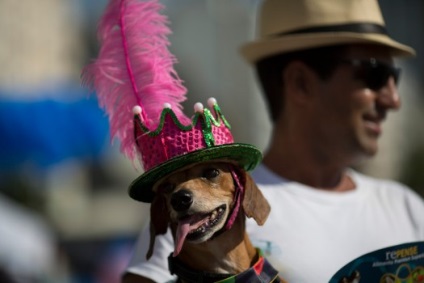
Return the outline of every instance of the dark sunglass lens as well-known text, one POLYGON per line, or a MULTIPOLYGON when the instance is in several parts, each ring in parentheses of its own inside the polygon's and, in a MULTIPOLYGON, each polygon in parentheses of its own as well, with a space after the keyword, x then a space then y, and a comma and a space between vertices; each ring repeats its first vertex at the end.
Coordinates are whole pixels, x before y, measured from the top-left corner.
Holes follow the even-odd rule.
POLYGON ((365 87, 377 91, 379 90, 387 84, 390 77, 393 77, 396 84, 398 83, 399 79, 400 72, 400 68, 396 68, 393 66, 377 60, 374 58, 370 58, 369 60, 351 59, 342 59, 336 62, 339 64, 348 64, 352 66, 355 71, 355 78, 363 82, 365 87))
POLYGON ((401 70, 402 69, 393 67, 393 75, 396 85, 400 82, 399 81, 401 70))
POLYGON ((382 66, 374 67, 370 68, 369 72, 369 76, 367 79, 367 85, 370 89, 374 90, 378 90, 382 88, 387 82, 390 76, 389 70, 386 68, 382 66))
POLYGON ((385 86, 391 76, 394 80, 397 85, 399 77, 400 70, 391 66, 386 65, 382 64, 377 64, 379 65, 375 65, 367 67, 367 77, 363 79, 366 83, 368 88, 372 89, 373 90, 378 90, 385 86))

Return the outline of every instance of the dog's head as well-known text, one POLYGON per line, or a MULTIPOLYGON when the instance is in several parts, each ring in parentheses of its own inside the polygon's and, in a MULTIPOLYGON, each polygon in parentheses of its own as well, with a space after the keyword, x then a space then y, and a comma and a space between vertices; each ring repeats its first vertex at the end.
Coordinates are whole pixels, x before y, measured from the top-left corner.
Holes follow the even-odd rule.
POLYGON ((228 224, 229 218, 233 218, 233 211, 238 209, 237 197, 241 203, 241 209, 247 217, 252 217, 259 225, 263 225, 270 211, 270 206, 254 182, 248 174, 233 164, 222 162, 209 162, 187 167, 172 174, 156 183, 153 189, 156 194, 151 206, 150 247, 146 257, 150 258, 153 252, 154 239, 157 235, 166 233, 169 223, 175 227, 175 248, 174 255, 179 253, 184 242, 200 243, 211 239, 217 232, 222 230, 228 224))

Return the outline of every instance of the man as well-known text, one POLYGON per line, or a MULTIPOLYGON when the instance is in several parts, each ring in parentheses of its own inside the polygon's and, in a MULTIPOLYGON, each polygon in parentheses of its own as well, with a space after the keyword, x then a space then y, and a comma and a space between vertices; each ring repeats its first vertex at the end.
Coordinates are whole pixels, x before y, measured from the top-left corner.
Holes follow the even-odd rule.
MULTIPOLYGON (((249 222, 247 228, 252 241, 263 250, 274 266, 288 282, 325 283, 348 262, 370 251, 404 243, 424 240, 424 201, 408 188, 395 182, 370 178, 349 168, 361 159, 375 155, 378 150, 378 140, 382 133, 382 124, 389 111, 400 109, 400 99, 397 90, 399 71, 393 64, 393 57, 414 55, 413 49, 395 41, 387 36, 377 1, 371 0, 265 0, 260 15, 260 39, 244 46, 242 52, 245 58, 256 67, 273 123, 272 138, 262 164, 251 174, 272 206, 271 214, 264 226, 259 227, 249 222)), ((141 234, 135 256, 127 271, 124 282, 151 282, 140 275, 160 283, 172 279, 167 272, 166 258, 172 249, 172 240, 169 233, 158 241, 153 258, 147 261, 143 258, 147 250, 148 236, 146 232, 141 234)))

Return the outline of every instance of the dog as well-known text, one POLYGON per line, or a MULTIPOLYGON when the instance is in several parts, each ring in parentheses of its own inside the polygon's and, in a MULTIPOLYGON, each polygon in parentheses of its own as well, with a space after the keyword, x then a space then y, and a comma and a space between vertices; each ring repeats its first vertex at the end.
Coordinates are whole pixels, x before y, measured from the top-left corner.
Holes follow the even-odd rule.
MULTIPOLYGON (((208 162, 189 166, 166 177, 156 183, 153 190, 156 194, 151 206, 150 244, 147 254, 147 260, 152 254, 156 235, 165 234, 170 225, 175 245, 174 252, 169 258, 169 267, 171 272, 179 277, 179 282, 215 282, 234 275, 242 273, 252 267, 260 257, 257 250, 252 244, 245 230, 245 224, 246 216, 254 219, 259 226, 264 224, 270 212, 270 206, 248 173, 228 162, 208 162)), ((286 282, 277 276, 277 272, 270 267, 273 271, 273 278, 269 278, 269 282, 286 282)))

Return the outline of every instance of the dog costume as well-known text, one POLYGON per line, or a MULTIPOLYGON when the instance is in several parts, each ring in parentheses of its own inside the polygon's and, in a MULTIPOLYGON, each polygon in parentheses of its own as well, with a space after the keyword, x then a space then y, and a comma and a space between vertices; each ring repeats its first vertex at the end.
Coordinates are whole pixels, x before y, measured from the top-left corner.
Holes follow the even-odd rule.
MULTIPOLYGON (((235 143, 228 123, 214 97, 208 100, 208 109, 198 102, 194 106, 195 113, 191 118, 184 115, 181 104, 186 98, 186 90, 172 66, 177 60, 168 50, 169 43, 167 37, 170 32, 167 26, 167 18, 159 13, 162 7, 157 0, 144 1, 134 0, 111 0, 107 7, 99 24, 98 34, 101 47, 97 59, 83 69, 83 84, 95 90, 101 107, 105 109, 109 117, 112 138, 117 138, 121 143, 121 150, 130 160, 138 159, 145 172, 130 184, 129 191, 130 197, 139 201, 151 203, 155 195, 152 189, 155 183, 178 169, 192 164, 216 160, 232 163, 247 171, 252 170, 261 160, 261 152, 251 144, 235 143)), ((261 282, 265 278, 276 278, 278 273, 262 256, 253 267, 242 274, 231 277, 226 282, 246 282, 246 276, 256 277, 255 282, 261 282)), ((243 188, 239 186, 236 190, 237 202, 226 226, 228 230, 237 213, 243 188)), ((187 272, 183 272, 181 266, 170 256, 170 271, 184 277, 187 272)), ((222 279, 231 276, 227 274, 219 278, 222 279)))

